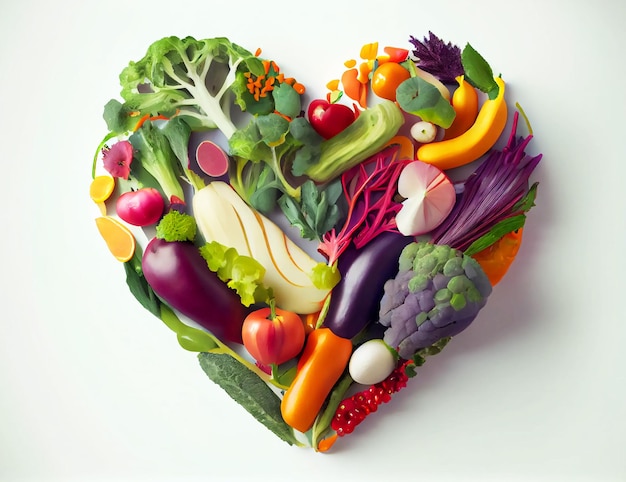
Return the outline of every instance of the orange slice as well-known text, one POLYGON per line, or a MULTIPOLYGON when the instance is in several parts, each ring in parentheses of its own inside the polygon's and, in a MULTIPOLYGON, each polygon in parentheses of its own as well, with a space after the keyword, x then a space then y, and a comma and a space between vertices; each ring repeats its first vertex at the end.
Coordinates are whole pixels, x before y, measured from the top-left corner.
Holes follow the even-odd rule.
POLYGON ((133 257, 136 247, 136 240, 133 234, 124 224, 109 216, 102 216, 95 219, 98 230, 105 241, 110 251, 119 261, 124 262, 128 261, 133 257))

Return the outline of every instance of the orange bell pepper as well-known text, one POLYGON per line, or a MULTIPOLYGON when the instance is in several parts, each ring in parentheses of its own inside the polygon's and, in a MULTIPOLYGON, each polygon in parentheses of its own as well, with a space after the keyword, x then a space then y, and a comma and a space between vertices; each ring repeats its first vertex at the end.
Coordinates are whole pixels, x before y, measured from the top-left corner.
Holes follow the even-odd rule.
POLYGON ((298 363, 296 376, 289 388, 285 393, 281 405, 281 411, 284 421, 293 428, 304 433, 311 428, 323 404, 330 392, 345 370, 352 353, 352 344, 351 340, 337 336, 329 328, 318 328, 310 333, 298 363))

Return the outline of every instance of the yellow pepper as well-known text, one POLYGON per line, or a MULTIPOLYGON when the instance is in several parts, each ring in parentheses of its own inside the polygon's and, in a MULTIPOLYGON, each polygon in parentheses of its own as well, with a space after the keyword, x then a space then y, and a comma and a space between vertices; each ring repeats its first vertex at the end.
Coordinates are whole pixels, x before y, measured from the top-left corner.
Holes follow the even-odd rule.
POLYGON ((486 100, 481 108, 473 125, 464 133, 454 138, 422 145, 417 149, 417 159, 437 167, 442 170, 450 169, 462 166, 476 160, 492 148, 504 130, 507 120, 507 106, 504 98, 505 92, 505 82, 499 77, 495 79, 499 87, 497 98, 486 100))
POLYGON ((475 88, 464 79, 462 75, 455 78, 459 86, 454 92, 451 101, 456 114, 455 118, 451 126, 446 130, 442 140, 451 139, 457 137, 467 131, 474 123, 477 117, 479 108, 478 95, 475 88))

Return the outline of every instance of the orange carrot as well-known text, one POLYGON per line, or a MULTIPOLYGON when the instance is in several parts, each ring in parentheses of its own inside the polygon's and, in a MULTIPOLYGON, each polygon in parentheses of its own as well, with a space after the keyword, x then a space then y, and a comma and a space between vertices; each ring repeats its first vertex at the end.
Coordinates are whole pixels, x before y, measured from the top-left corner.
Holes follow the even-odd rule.
POLYGON ((168 117, 167 117, 163 115, 150 116, 149 114, 145 114, 145 115, 141 117, 135 126, 133 130, 134 131, 135 131, 139 130, 146 121, 151 120, 149 121, 160 120, 168 120, 168 117))
POLYGON ((359 81, 358 78, 359 73, 357 69, 349 69, 342 74, 341 81, 344 92, 349 98, 358 102, 361 107, 366 108, 367 106, 367 86, 359 81))

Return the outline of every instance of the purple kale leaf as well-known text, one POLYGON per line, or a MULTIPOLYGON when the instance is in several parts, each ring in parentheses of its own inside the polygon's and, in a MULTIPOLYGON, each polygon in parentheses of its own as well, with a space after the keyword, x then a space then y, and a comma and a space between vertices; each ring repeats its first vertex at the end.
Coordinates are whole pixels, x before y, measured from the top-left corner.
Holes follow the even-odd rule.
POLYGON ((421 41, 410 35, 409 42, 414 46, 413 55, 417 60, 417 66, 423 70, 429 72, 445 83, 454 83, 457 76, 463 75, 464 71, 461 60, 461 51, 459 47, 449 42, 446 43, 438 37, 429 31, 429 37, 421 41))

